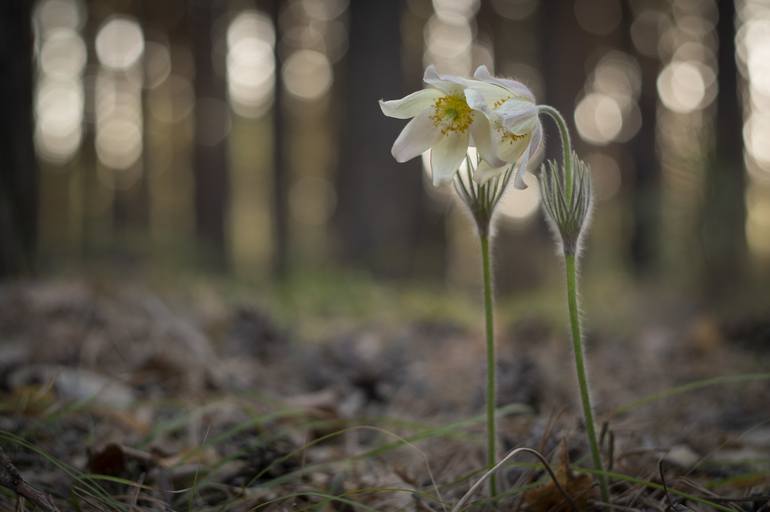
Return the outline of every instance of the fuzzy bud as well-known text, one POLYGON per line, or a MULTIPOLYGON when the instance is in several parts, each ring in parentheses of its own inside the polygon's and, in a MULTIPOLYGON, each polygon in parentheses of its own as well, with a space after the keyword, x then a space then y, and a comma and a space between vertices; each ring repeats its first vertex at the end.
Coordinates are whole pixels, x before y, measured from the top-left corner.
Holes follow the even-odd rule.
POLYGON ((564 253, 569 256, 577 253, 581 236, 585 231, 590 222, 590 215, 593 199, 590 167, 573 152, 571 156, 572 160, 572 182, 571 193, 568 197, 566 174, 555 161, 551 160, 541 166, 540 187, 543 206, 549 220, 562 240, 564 253))

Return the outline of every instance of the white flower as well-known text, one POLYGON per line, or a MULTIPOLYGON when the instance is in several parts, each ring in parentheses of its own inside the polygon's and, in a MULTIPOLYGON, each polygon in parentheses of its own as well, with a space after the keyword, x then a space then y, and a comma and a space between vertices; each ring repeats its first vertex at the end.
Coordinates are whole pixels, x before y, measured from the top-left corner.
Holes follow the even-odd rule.
MULTIPOLYGON (((480 66, 473 75, 476 80, 470 81, 465 93, 468 105, 473 109, 484 113, 488 120, 489 136, 494 148, 494 158, 508 164, 517 165, 514 180, 515 188, 524 189, 528 187, 523 180, 530 158, 536 153, 542 142, 542 126, 538 116, 539 112, 533 93, 522 83, 512 80, 493 77, 485 66, 480 66)), ((483 157, 486 162, 481 162, 475 178, 483 182, 504 172, 507 166, 502 166, 492 158, 483 157)))
POLYGON ((386 116, 402 119, 411 119, 397 138, 392 148, 392 154, 398 162, 404 162, 420 155, 431 148, 431 167, 434 186, 451 180, 466 155, 469 145, 475 145, 483 159, 488 159, 492 165, 503 165, 504 161, 497 157, 490 137, 493 132, 485 115, 473 110, 466 100, 466 88, 474 85, 475 81, 449 75, 439 75, 432 65, 425 68, 424 81, 428 87, 398 100, 384 101, 379 102, 382 111, 386 116))

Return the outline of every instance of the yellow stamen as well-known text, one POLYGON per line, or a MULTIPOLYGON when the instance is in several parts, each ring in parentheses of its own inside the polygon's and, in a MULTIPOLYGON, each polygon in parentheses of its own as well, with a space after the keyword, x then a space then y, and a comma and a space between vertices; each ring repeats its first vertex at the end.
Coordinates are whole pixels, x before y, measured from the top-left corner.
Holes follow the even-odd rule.
POLYGON ((493 109, 499 109, 502 105, 508 101, 509 100, 514 98, 510 95, 498 100, 493 103, 493 109))
POLYGON ((446 135, 450 132, 455 132, 464 133, 470 126, 473 120, 473 113, 464 96, 460 95, 448 95, 436 99, 434 103, 434 114, 430 117, 436 127, 440 126, 442 134, 446 135))
POLYGON ((499 122, 499 121, 495 123, 495 130, 499 133, 501 141, 508 141, 509 144, 512 144, 517 141, 524 139, 528 134, 518 134, 508 130, 499 122))

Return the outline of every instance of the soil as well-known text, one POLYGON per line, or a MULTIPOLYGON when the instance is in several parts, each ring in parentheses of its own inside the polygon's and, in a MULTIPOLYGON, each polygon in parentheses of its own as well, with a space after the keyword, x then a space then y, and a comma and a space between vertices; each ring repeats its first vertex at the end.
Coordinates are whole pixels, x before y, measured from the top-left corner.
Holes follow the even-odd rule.
MULTIPOLYGON (((400 324, 365 321, 316 337, 304 335, 253 304, 229 302, 216 294, 173 300, 136 285, 110 287, 77 280, 17 283, 0 287, 0 445, 28 485, 49 495, 61 510, 450 510, 484 472, 484 349, 481 332, 451 321, 411 319, 400 324)), ((692 313, 621 335, 588 329, 586 337, 597 416, 603 426, 604 455, 619 476, 612 481, 613 502, 619 510, 713 510, 715 502, 729 510, 770 510, 770 373, 770 318, 760 316, 726 321, 692 313), (723 376, 688 390, 675 387, 723 376), (645 401, 645 397, 668 390, 672 392, 645 401)), ((498 389, 500 456, 520 446, 535 449, 550 461, 563 490, 555 486, 536 459, 523 454, 499 471, 502 495, 495 503, 486 498, 485 485, 467 502, 465 510, 571 510, 562 490, 583 510, 606 510, 586 469, 589 465, 566 329, 544 318, 531 317, 498 327, 498 389)), ((13 490, 1 490, 0 510, 17 510, 21 499, 13 490)))

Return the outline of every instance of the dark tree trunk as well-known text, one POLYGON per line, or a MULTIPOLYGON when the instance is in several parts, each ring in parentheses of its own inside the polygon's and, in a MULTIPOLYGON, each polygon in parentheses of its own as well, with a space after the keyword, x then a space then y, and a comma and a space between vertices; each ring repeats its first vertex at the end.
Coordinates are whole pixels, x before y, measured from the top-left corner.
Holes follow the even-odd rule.
MULTIPOLYGON (((628 249, 628 255, 632 271, 639 277, 647 275, 654 270, 659 261, 660 253, 661 172, 656 145, 657 103, 657 77, 659 70, 659 61, 655 58, 637 54, 639 60, 641 75, 641 89, 639 99, 639 106, 642 123, 640 130, 629 143, 632 159, 635 164, 631 178, 631 230, 628 249)), ((622 33, 626 50, 633 55, 635 51, 631 37, 631 26, 633 22, 633 13, 627 1, 623 1, 622 33)))
POLYGON ((226 233, 226 220, 229 201, 229 165, 226 133, 229 113, 225 106, 226 88, 224 76, 214 69, 213 50, 214 24, 224 12, 225 4, 222 0, 193 0, 190 5, 190 35, 194 57, 195 69, 194 85, 196 93, 194 165, 194 182, 195 186, 194 201, 197 236, 202 245, 204 258, 213 269, 224 270, 227 266, 226 233))
POLYGON ((735 51, 735 3, 731 0, 719 1, 719 19, 717 28, 719 40, 718 61, 718 77, 719 93, 717 97, 716 142, 714 158, 706 170, 705 194, 702 209, 702 225, 701 236, 705 262, 703 280, 708 295, 722 294, 744 276, 746 250, 745 227, 745 173, 743 164, 742 113, 738 92, 738 74, 735 51))
POLYGON ((32 55, 33 39, 31 24, 31 2, 24 0, 7 0, 0 3, 0 76, 0 99, 4 102, 0 119, 0 278, 32 270, 34 266, 37 239, 38 189, 38 174, 33 145, 32 97, 33 85, 33 59, 32 55))
MULTIPOLYGON (((575 21, 573 2, 545 1, 540 3, 539 13, 542 30, 542 66, 545 86, 543 102, 548 104, 560 111, 567 121, 572 137, 573 146, 579 146, 580 142, 574 130, 573 114, 577 97, 584 84, 586 76, 585 65, 587 55, 589 35, 582 32, 575 21)), ((556 128, 550 120, 544 116, 543 121, 546 133, 546 158, 561 161, 561 148, 556 128)))
MULTIPOLYGON (((403 10, 403 1, 356 0, 350 4, 350 43, 347 58, 348 70, 343 93, 346 100, 342 131, 342 152, 337 180, 339 198, 335 221, 344 261, 368 268, 381 275, 402 276, 413 272, 417 260, 425 254, 424 236, 428 239, 429 223, 419 158, 407 164, 396 164, 390 153, 390 147, 404 125, 404 121, 384 118, 378 106, 378 100, 398 98, 406 94, 402 71, 400 22, 403 10)), ((434 267, 443 268, 443 263, 434 261, 434 267)))
POLYGON ((272 13, 273 23, 276 31, 275 60, 275 78, 273 114, 273 146, 272 177, 273 190, 272 199, 272 223, 273 253, 272 268, 274 277, 279 280, 283 280, 287 277, 289 270, 289 244, 288 181, 284 142, 285 136, 285 112, 283 108, 283 86, 281 78, 282 60, 280 40, 281 32, 279 18, 283 2, 279 0, 274 0, 272 6, 272 13))

